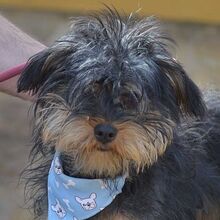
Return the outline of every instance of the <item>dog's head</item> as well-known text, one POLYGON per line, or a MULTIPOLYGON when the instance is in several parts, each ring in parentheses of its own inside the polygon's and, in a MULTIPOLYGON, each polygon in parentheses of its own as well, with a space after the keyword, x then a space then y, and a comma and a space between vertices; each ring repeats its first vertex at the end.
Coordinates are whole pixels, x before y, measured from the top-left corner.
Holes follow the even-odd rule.
POLYGON ((168 49, 170 40, 160 31, 157 21, 150 17, 139 20, 132 17, 122 18, 115 12, 110 10, 96 16, 76 18, 73 23, 70 32, 56 41, 54 45, 31 58, 18 83, 18 91, 30 91, 37 96, 35 129, 41 137, 42 142, 63 152, 73 159, 72 168, 82 174, 92 176, 105 176, 112 177, 127 172, 131 169, 138 171, 154 163, 159 156, 163 154, 172 139, 174 127, 182 117, 202 117, 205 111, 200 92, 196 85, 191 81, 178 61, 173 58, 168 49))
POLYGON ((56 211, 57 216, 60 218, 64 218, 66 216, 66 212, 63 207, 62 207, 57 199, 56 200, 56 204, 51 206, 51 208, 55 213, 56 211))
POLYGON ((76 201, 81 205, 83 209, 87 210, 91 210, 95 208, 96 208, 96 204, 95 200, 96 198, 96 194, 94 193, 92 193, 89 198, 83 199, 79 197, 75 197, 76 201))

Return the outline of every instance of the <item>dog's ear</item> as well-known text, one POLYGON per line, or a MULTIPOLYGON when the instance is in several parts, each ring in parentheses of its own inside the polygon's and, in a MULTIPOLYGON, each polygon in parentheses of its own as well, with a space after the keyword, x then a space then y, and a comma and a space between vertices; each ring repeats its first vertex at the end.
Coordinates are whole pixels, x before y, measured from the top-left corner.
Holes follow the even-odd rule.
POLYGON ((40 86, 48 77, 50 73, 44 65, 45 65, 46 61, 50 55, 50 53, 48 49, 47 49, 43 51, 42 51, 31 57, 21 75, 18 81, 17 88, 18 92, 24 92, 31 91, 35 94, 38 90, 40 86))
POLYGON ((18 92, 26 92, 28 91, 33 93, 31 94, 35 94, 37 93, 39 89, 49 77, 53 74, 58 72, 62 72, 64 68, 64 62, 69 53, 69 49, 59 48, 61 49, 53 48, 49 48, 51 49, 46 49, 38 53, 32 57, 30 59, 27 64, 18 81, 17 88, 18 92))
POLYGON ((171 87, 175 96, 176 101, 182 115, 199 117, 203 117, 206 111, 206 107, 204 102, 202 96, 201 92, 194 82, 190 79, 185 71, 181 65, 176 60, 172 58, 172 60, 168 61, 160 61, 160 67, 162 67, 162 72, 166 74, 167 77, 170 82, 171 87))
POLYGON ((53 211, 57 211, 57 208, 56 207, 52 205, 51 207, 53 211))
POLYGON ((96 200, 96 195, 97 194, 93 193, 90 195, 90 199, 94 200, 95 198, 96 200))
POLYGON ((76 201, 81 204, 82 202, 81 198, 77 197, 75 197, 76 201))

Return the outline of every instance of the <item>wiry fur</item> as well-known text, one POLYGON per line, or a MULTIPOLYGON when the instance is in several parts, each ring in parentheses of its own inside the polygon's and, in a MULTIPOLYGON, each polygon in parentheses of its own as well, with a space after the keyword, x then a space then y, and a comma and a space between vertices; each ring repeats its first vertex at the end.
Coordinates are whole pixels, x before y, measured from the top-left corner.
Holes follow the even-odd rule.
POLYGON ((29 191, 36 217, 45 218, 47 209, 47 178, 51 161, 56 149, 62 152, 61 158, 65 173, 71 176, 91 178, 114 178, 119 175, 126 174, 128 178, 121 194, 117 196, 113 203, 92 219, 117 219, 126 220, 130 219, 145 220, 218 220, 220 216, 220 149, 220 106, 218 93, 214 94, 212 98, 208 98, 205 104, 198 88, 189 78, 180 64, 173 58, 168 49, 170 41, 168 37, 161 32, 157 22, 154 18, 146 18, 139 20, 131 16, 123 18, 115 11, 110 9, 95 16, 76 18, 73 22, 70 32, 58 40, 49 48, 31 58, 18 83, 18 91, 30 91, 38 96, 35 106, 35 121, 33 133, 33 145, 30 163, 24 172, 27 182, 26 186, 29 191), (101 123, 109 123, 118 130, 115 140, 108 144, 108 151, 102 151, 102 144, 94 137, 94 127, 101 123))

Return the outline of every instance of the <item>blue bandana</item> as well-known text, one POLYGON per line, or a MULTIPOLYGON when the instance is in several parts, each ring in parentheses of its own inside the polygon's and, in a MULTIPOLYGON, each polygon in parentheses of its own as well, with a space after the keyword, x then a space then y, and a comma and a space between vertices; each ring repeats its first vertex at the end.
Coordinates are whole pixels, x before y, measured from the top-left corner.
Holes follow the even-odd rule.
POLYGON ((82 220, 87 219, 95 215, 101 211, 110 204, 119 193, 121 193, 125 181, 125 177, 119 177, 114 180, 90 179, 86 179, 70 177, 64 174, 62 168, 59 157, 59 153, 56 152, 50 168, 48 179, 48 220, 58 220, 62 219, 69 220, 82 220))

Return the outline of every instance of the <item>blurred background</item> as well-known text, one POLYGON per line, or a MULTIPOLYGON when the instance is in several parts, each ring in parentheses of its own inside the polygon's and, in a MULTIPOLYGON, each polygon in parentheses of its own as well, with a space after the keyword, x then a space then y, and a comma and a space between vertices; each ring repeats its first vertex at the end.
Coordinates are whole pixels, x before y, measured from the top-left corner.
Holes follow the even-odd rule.
MULTIPOLYGON (((0 13, 24 31, 43 43, 49 45, 58 37, 65 33, 68 28, 70 18, 79 15, 86 14, 91 11, 100 9, 104 7, 102 3, 112 6, 119 10, 130 14, 132 11, 136 11, 140 9, 140 16, 154 15, 160 18, 164 27, 177 43, 177 47, 173 55, 179 59, 189 74, 202 89, 213 88, 220 88, 220 0, 156 0, 120 0, 110 1, 82 0, 78 1, 74 0, 0 0, 0 13)), ((32 219, 30 214, 23 207, 23 203, 24 199, 22 186, 17 187, 19 174, 26 164, 29 150, 30 130, 28 114, 29 104, 21 100, 8 96, 4 94, 0 94, 0 147, 1 151, 0 158, 0 220, 27 220, 32 219)))

